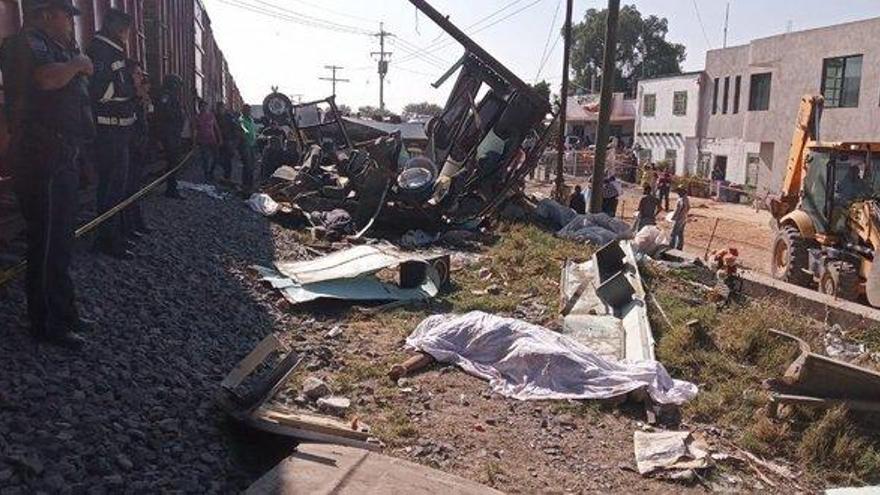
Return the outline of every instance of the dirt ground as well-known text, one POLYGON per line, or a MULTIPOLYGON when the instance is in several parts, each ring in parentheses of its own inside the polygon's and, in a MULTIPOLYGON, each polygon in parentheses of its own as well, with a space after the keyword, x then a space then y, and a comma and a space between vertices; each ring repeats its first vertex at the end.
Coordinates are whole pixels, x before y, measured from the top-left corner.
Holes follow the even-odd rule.
MULTIPOLYGON (((367 423, 383 445, 383 453, 422 464, 486 484, 507 493, 694 493, 710 491, 761 492, 771 488, 742 463, 723 460, 691 482, 683 483, 641 476, 635 471, 633 432, 648 429, 642 406, 628 403, 619 406, 593 401, 517 401, 490 392, 488 384, 452 366, 437 365, 395 382, 386 377, 389 369, 411 355, 404 347, 405 339, 426 315, 481 309, 554 328, 558 328, 558 277, 562 259, 588 257, 589 248, 557 239, 532 227, 516 227, 500 234, 500 244, 474 253, 457 253, 453 260, 453 288, 424 308, 399 309, 375 314, 341 305, 335 311, 324 304, 319 307, 290 308, 291 329, 281 335, 292 347, 308 356, 305 367, 278 396, 283 403, 306 403, 299 386, 308 376, 322 379, 338 394, 353 401, 347 419, 367 423), (500 284, 503 293, 491 297, 477 294, 492 284, 500 284), (479 274, 488 271, 492 275, 484 281, 479 274)), ((728 447, 738 435, 737 431, 685 418, 679 427, 704 435, 720 452, 733 453, 728 447)))
MULTIPOLYGON (((770 225, 772 217, 767 210, 756 210, 753 206, 739 204, 723 203, 708 199, 691 197, 691 219, 685 231, 685 251, 693 255, 703 257, 709 251, 731 247, 737 248, 740 254, 739 259, 743 266, 764 273, 769 273, 771 247, 773 232, 770 225)), ((624 195, 619 204, 619 216, 631 222, 641 194, 640 188, 626 184, 624 195)), ((527 193, 548 197, 552 192, 553 184, 540 181, 530 181, 527 185, 527 193)), ((666 214, 664 210, 658 217, 660 226, 668 235, 672 225, 662 219, 666 214)), ((570 186, 583 183, 583 178, 568 178, 566 183, 570 186)), ((674 208, 676 194, 670 193, 670 208, 674 208)))

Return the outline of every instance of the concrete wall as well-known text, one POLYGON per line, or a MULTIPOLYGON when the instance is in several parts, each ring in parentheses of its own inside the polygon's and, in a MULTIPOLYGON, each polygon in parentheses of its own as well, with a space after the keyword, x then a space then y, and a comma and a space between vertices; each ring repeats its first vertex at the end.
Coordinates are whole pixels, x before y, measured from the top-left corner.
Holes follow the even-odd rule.
POLYGON ((758 192, 778 190, 782 181, 800 99, 804 94, 821 94, 823 60, 832 57, 863 55, 861 83, 858 108, 826 108, 822 122, 822 140, 880 141, 880 21, 880 17, 867 20, 753 40, 749 45, 709 51, 706 58, 707 92, 701 104, 702 114, 707 121, 703 152, 728 153, 728 180, 743 183, 746 173, 746 153, 760 154, 758 192), (769 110, 764 111, 748 111, 750 76, 766 72, 772 73, 769 110), (739 113, 722 114, 720 110, 724 77, 731 77, 731 100, 736 75, 742 76, 742 82, 739 113), (712 114, 714 78, 720 78, 719 112, 712 114))
POLYGON ((655 163, 664 160, 667 150, 676 150, 675 173, 679 175, 688 175, 695 170, 698 154, 697 146, 699 133, 701 85, 704 77, 702 73, 692 73, 675 76, 640 81, 638 88, 636 127, 637 141, 643 148, 651 150, 652 159, 655 163), (683 91, 687 92, 687 106, 685 115, 675 115, 673 111, 674 93, 683 91), (653 94, 657 98, 654 116, 644 116, 644 96, 653 94))

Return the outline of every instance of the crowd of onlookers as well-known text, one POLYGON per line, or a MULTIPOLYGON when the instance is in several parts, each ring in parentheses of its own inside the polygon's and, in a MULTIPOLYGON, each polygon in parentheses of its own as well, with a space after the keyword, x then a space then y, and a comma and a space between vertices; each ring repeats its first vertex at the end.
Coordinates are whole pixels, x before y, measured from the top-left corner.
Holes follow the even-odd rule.
MULTIPOLYGON (((684 232, 690 208, 690 202, 686 187, 676 187, 675 191, 678 196, 674 208, 670 211, 670 193, 673 188, 673 176, 666 167, 661 168, 650 162, 641 171, 640 183, 643 193, 634 216, 633 231, 638 232, 646 226, 653 226, 657 224, 657 217, 661 211, 667 212, 667 220, 673 224, 669 240, 670 246, 676 249, 682 249, 684 245, 684 232)), ((601 212, 611 217, 616 217, 620 197, 623 192, 623 185, 614 173, 602 181, 602 193, 601 212)), ((591 198, 590 177, 586 181, 586 189, 577 184, 569 200, 569 207, 579 214, 585 214, 589 208, 591 198)))
POLYGON ((36 340, 70 348, 80 348, 94 324, 78 315, 74 285, 69 273, 75 235, 82 165, 90 165, 97 174, 97 212, 102 218, 94 239, 93 251, 121 260, 133 259, 133 245, 150 231, 139 204, 126 201, 143 188, 150 166, 159 150, 166 164, 166 197, 183 199, 176 176, 188 156, 195 156, 206 181, 213 182, 218 166, 226 182, 232 184, 235 162, 241 162, 241 191, 248 196, 265 176, 286 161, 294 160, 295 146, 279 147, 275 139, 266 147, 261 174, 257 148, 258 127, 247 104, 238 113, 222 104, 197 101, 193 112, 182 98, 185 83, 178 75, 166 75, 159 88, 152 88, 140 63, 127 57, 127 43, 132 36, 133 18, 117 8, 108 10, 97 33, 83 54, 75 41, 73 17, 81 13, 71 0, 21 0, 25 20, 19 32, 3 41, 0 57, 4 79, 4 110, 0 124, 4 174, 9 176, 26 225, 27 249, 26 289, 31 333, 36 340))

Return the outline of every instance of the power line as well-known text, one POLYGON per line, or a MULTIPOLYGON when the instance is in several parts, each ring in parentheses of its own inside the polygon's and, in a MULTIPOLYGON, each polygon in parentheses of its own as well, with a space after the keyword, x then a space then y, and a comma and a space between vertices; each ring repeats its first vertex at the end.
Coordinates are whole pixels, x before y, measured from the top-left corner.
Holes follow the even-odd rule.
POLYGON ((419 52, 405 45, 406 44, 396 43, 392 38, 392 44, 405 53, 407 58, 413 61, 422 62, 432 67, 442 68, 445 69, 451 64, 444 60, 437 57, 433 57, 419 53, 419 52))
POLYGON ((336 88, 337 82, 350 82, 350 79, 342 79, 337 77, 337 71, 343 70, 345 68, 340 66, 332 65, 326 65, 325 68, 331 70, 333 76, 329 77, 319 77, 320 80, 331 81, 332 85, 332 95, 335 96, 336 94, 336 88))
POLYGON ((288 14, 286 10, 274 5, 275 11, 258 5, 243 2, 242 0, 217 0, 221 3, 237 8, 278 20, 291 22, 297 24, 322 29, 350 34, 367 35, 372 33, 351 26, 347 26, 299 14, 288 14))
POLYGON ((703 35, 707 45, 710 49, 712 46, 706 31, 696 0, 692 0, 693 6, 703 35))
POLYGON ((549 60, 562 36, 557 36, 554 42, 550 49, 546 53, 543 59, 540 64, 535 80, 537 83, 546 64, 549 60))
POLYGON ((347 30, 354 32, 366 33, 368 32, 355 26, 348 25, 329 20, 308 15, 290 9, 264 0, 251 0, 268 8, 277 10, 287 15, 291 16, 304 18, 312 22, 324 24, 340 29, 347 30))
MULTIPOLYGON (((548 56, 548 47, 550 43, 551 38, 554 31, 556 21, 562 4, 562 0, 559 0, 554 14, 553 19, 550 24, 550 29, 548 33, 542 53, 541 57, 539 59, 540 63, 539 68, 536 74, 535 79, 536 83, 540 75, 546 62, 545 62, 548 56)), ((555 42, 554 47, 555 49, 555 42)))
MULTIPOLYGON (((465 27, 464 31, 471 35, 477 33, 502 21, 543 0, 538 0, 493 23, 472 32, 468 31, 498 15, 503 12, 522 2, 524 0, 513 0, 490 14, 465 27)), ((420 48, 422 53, 431 54, 454 43, 454 40, 444 40, 446 41, 433 42, 424 47, 420 48)), ((405 58, 404 61, 412 60, 412 58, 405 58)))
POLYGON ((377 19, 369 18, 361 16, 351 14, 335 10, 316 4, 302 0, 290 0, 292 1, 318 9, 326 12, 345 17, 349 18, 368 22, 372 23, 379 22, 377 19))

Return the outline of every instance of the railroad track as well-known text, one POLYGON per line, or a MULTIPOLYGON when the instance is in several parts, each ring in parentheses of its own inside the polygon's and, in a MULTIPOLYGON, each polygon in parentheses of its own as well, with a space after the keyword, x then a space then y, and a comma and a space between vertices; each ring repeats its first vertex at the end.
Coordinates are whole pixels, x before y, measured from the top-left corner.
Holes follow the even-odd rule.
MULTIPOLYGON (((172 170, 166 171, 160 164, 165 162, 154 162, 151 174, 161 171, 159 177, 153 180, 137 192, 106 212, 89 221, 76 230, 76 237, 79 238, 89 233, 105 221, 139 200, 163 183, 173 174, 178 172, 190 161, 194 154, 192 149, 184 157, 172 170)), ((4 250, 17 239, 22 237, 24 223, 17 210, 13 213, 0 217, 0 226, 4 227, 0 235, 0 259, 2 259, 4 250), (11 226, 10 230, 5 229, 7 225, 11 226)), ((4 256, 13 260, 9 264, 0 260, 0 286, 5 285, 26 269, 26 262, 17 258, 13 252, 4 256)), ((87 206, 94 204, 96 186, 91 185, 80 190, 80 207, 87 206)), ((0 196, 5 201, 11 192, 8 187, 0 191, 0 196)))

